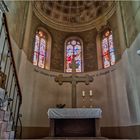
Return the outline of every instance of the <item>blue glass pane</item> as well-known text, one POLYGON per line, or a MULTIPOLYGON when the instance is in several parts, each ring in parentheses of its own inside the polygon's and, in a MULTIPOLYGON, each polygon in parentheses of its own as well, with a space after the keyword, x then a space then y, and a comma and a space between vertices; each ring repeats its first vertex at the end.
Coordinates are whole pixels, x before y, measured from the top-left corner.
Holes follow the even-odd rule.
POLYGON ((113 38, 112 33, 109 37, 109 51, 112 52, 114 51, 113 38))
POLYGON ((37 65, 38 59, 38 53, 34 52, 33 61, 33 65, 37 65))
POLYGON ((35 45, 34 50, 35 52, 39 52, 39 39, 38 35, 36 35, 35 40, 35 45))
POLYGON ((76 60, 76 65, 77 63, 78 67, 76 70, 77 72, 81 72, 81 61, 80 60, 76 60))
POLYGON ((74 45, 74 55, 82 53, 81 52, 81 46, 80 45, 76 45, 75 47, 74 45))
POLYGON ((42 38, 41 37, 40 44, 40 55, 45 55, 46 43, 44 39, 42 38))
POLYGON ((107 37, 103 38, 102 43, 102 47, 103 61, 104 68, 106 68, 110 66, 110 65, 114 65, 115 63, 115 56, 114 51, 113 38, 111 30, 110 33, 111 34, 105 35, 107 37))
POLYGON ((39 67, 44 68, 45 65, 46 53, 47 55, 46 46, 47 48, 46 43, 46 39, 44 38, 46 38, 43 32, 42 31, 38 31, 37 33, 36 31, 35 42, 34 50, 33 63, 34 65, 38 65, 39 67))
POLYGON ((107 55, 109 53, 108 42, 107 38, 104 38, 102 41, 102 53, 103 55, 107 55))
POLYGON ((110 56, 111 65, 114 65, 115 63, 115 55, 113 51, 112 53, 111 51, 110 56))

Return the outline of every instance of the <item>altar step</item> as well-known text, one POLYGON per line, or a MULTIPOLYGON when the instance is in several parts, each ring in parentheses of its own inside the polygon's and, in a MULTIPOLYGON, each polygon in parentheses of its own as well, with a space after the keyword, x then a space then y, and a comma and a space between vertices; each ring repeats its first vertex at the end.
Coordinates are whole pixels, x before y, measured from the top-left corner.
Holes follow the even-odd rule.
POLYGON ((53 137, 55 138, 50 137, 46 137, 42 139, 51 140, 100 140, 98 139, 106 140, 110 140, 108 138, 102 137, 60 137, 62 138, 58 137, 53 137))

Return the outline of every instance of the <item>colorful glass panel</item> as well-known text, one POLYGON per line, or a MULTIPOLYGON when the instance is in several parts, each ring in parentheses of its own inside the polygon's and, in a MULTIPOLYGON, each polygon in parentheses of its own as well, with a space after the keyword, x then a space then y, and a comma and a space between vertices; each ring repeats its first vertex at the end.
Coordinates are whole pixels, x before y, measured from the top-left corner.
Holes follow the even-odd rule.
POLYGON ((37 65, 42 68, 46 67, 45 66, 46 51, 46 37, 42 31, 38 31, 37 33, 36 31, 35 41, 34 52, 33 61, 33 65, 37 65))
POLYGON ((33 65, 37 65, 38 59, 38 53, 34 52, 33 61, 33 65))
POLYGON ((37 52, 39 52, 39 37, 40 36, 36 35, 35 42, 35 47, 34 51, 37 52))
POLYGON ((39 58, 38 65, 39 67, 44 68, 45 58, 44 56, 40 55, 39 54, 39 58))
POLYGON ((109 53, 108 42, 107 38, 104 38, 102 42, 102 48, 103 52, 102 50, 103 56, 104 56, 108 54, 109 53))
POLYGON ((115 56, 114 49, 113 40, 112 31, 108 31, 103 35, 102 44, 102 50, 103 60, 103 64, 104 68, 110 67, 110 66, 115 64, 115 56))
POLYGON ((42 37, 40 40, 40 55, 45 55, 45 51, 46 45, 45 41, 42 37))
POLYGON ((78 66, 78 68, 76 68, 76 72, 81 72, 81 68, 82 68, 81 64, 82 66, 81 62, 82 64, 81 59, 81 45, 80 41, 76 40, 73 39, 73 40, 68 41, 66 45, 66 72, 72 72, 72 68, 71 70, 70 65, 72 63, 72 59, 74 58, 76 63, 78 66))
POLYGON ((104 66, 104 68, 106 68, 110 66, 110 64, 109 55, 105 55, 103 58, 104 66))
POLYGON ((114 52, 111 52, 110 55, 110 59, 111 65, 114 65, 115 63, 115 56, 114 52))

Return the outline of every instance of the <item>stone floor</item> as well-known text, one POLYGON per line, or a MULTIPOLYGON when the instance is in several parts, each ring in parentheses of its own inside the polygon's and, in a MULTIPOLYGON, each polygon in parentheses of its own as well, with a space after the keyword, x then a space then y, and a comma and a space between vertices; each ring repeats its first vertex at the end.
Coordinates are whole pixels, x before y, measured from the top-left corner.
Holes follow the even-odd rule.
POLYGON ((42 139, 51 140, 100 140, 98 139, 105 140, 139 140, 137 139, 110 139, 103 137, 74 137, 76 138, 72 137, 73 138, 69 137, 63 137, 65 138, 60 137, 62 138, 56 137, 54 138, 48 137, 42 139))
POLYGON ((63 137, 59 138, 60 137, 53 138, 47 137, 43 139, 50 140, 97 140, 101 139, 104 140, 108 140, 108 138, 102 137, 67 137, 61 138, 63 137))

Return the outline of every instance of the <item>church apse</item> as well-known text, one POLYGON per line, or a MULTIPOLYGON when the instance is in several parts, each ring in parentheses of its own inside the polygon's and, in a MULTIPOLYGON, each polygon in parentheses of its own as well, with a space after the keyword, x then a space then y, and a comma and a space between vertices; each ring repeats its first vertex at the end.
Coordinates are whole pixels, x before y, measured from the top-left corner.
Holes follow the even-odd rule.
MULTIPOLYGON (((133 136, 132 133, 136 134, 135 132, 128 133, 129 136, 122 134, 124 129, 129 132, 130 132, 131 126, 140 125, 139 114, 140 114, 139 109, 139 79, 139 57, 134 53, 138 48, 139 36, 136 45, 128 46, 131 49, 126 49, 125 42, 125 39, 123 40, 124 44, 120 39, 126 38, 121 34, 120 30, 125 31, 120 28, 123 27, 117 18, 122 15, 120 15, 116 12, 106 21, 102 20, 103 22, 99 21, 92 25, 94 26, 92 28, 90 24, 88 28, 89 29, 80 31, 81 28, 78 26, 76 31, 75 29, 66 31, 65 27, 63 32, 63 30, 54 28, 46 22, 40 18, 33 11, 32 16, 30 16, 32 24, 30 28, 31 33, 27 32, 28 36, 30 36, 26 44, 26 50, 19 50, 18 46, 16 50, 21 51, 21 57, 19 69, 19 77, 23 93, 23 100, 22 109, 23 117, 22 119, 23 127, 29 127, 36 128, 43 127, 49 129, 49 121, 47 115, 47 110, 50 108, 55 108, 59 104, 65 104, 65 108, 71 108, 71 84, 65 82, 62 87, 54 80, 56 76, 61 75, 65 77, 69 77, 72 73, 65 73, 64 69, 65 61, 64 63, 65 55, 65 40, 70 37, 76 36, 82 39, 83 43, 83 69, 84 71, 77 73, 77 76, 82 77, 88 74, 95 80, 88 85, 85 85, 85 83, 78 83, 76 89, 77 98, 76 99, 77 103, 77 107, 81 108, 82 107, 90 108, 91 107, 95 108, 98 107, 102 109, 103 113, 101 121, 101 129, 102 135, 111 138, 129 138, 133 136), (50 65, 50 69, 41 68, 37 66, 33 65, 34 41, 35 30, 40 26, 44 28, 49 32, 52 39, 50 65), (101 45, 101 39, 98 43, 100 45, 98 46, 96 38, 101 32, 100 31, 101 28, 96 25, 98 23, 102 23, 104 27, 109 22, 113 35, 114 47, 116 59, 115 64, 110 67, 103 69, 102 57, 98 58, 98 49, 101 45), (90 103, 90 96, 89 92, 91 90, 93 91, 92 100, 92 106, 90 103), (99 60, 97 59, 101 59, 101 66, 99 70, 98 64, 99 60), (85 91, 84 102, 83 101, 83 91, 85 91)), ((132 28, 132 33, 128 34, 128 39, 130 44, 134 41, 135 35, 132 28), (132 35, 134 38, 129 39, 132 35)), ((75 20, 71 20, 71 26, 75 20)), ((84 13, 84 11, 81 16, 82 20, 84 13)), ((94 5, 98 7, 98 2, 94 5)), ((26 42, 26 36, 24 41, 26 42)), ((126 32, 131 32, 129 30, 126 32)), ((56 16, 55 14, 52 16, 56 16)))

